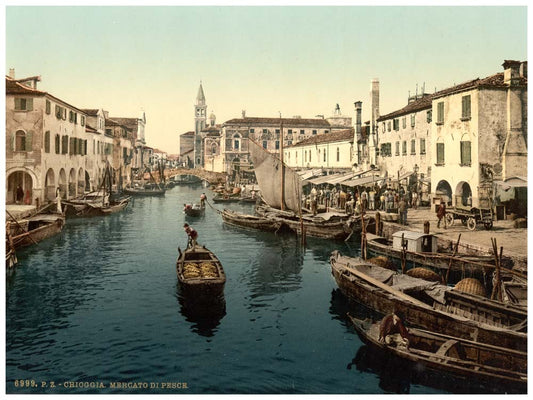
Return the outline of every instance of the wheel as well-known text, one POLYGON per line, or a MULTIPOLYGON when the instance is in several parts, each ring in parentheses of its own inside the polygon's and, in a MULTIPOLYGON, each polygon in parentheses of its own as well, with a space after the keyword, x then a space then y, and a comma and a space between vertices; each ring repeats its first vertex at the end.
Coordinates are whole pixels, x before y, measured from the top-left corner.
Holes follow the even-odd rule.
POLYGON ((488 230, 492 229, 493 225, 493 221, 491 220, 486 220, 488 221, 484 221, 484 226, 486 230, 488 230))
POLYGON ((474 231, 476 228, 476 222, 475 218, 471 217, 469 217, 467 221, 467 227, 469 230, 474 231))
POLYGON ((454 222, 454 215, 450 213, 446 213, 445 218, 447 226, 453 226, 454 222))

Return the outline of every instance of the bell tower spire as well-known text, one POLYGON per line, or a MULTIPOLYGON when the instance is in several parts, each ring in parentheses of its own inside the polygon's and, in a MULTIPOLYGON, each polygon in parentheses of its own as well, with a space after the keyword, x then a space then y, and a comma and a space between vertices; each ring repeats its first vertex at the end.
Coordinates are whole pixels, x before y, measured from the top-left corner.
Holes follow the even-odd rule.
POLYGON ((204 93, 202 83, 200 80, 200 85, 198 90, 195 107, 195 130, 194 153, 194 167, 203 167, 204 161, 203 142, 203 138, 201 133, 204 128, 205 130, 207 119, 207 107, 204 93))

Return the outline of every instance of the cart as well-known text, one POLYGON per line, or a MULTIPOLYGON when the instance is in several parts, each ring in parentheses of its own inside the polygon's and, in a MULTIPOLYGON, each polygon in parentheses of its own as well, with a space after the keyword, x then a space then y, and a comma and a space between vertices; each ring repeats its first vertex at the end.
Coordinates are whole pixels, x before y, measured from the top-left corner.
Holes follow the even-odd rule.
POLYGON ((491 207, 486 208, 463 206, 456 206, 447 212, 445 216, 447 225, 453 226, 455 220, 460 219, 463 225, 467 227, 469 230, 474 231, 479 223, 483 224, 486 230, 492 229, 493 225, 493 211, 491 207))

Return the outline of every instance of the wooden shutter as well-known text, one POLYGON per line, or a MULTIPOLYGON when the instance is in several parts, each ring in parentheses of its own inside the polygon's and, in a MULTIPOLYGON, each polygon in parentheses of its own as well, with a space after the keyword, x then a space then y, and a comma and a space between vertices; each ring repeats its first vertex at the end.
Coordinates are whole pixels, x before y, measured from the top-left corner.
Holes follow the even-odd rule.
POLYGON ((27 99, 26 100, 26 110, 28 111, 32 111, 33 109, 33 98, 29 98, 27 99))
POLYGON ((460 149, 461 153, 461 165, 465 165, 470 166, 471 164, 471 142, 469 141, 463 141, 462 140, 460 149))
POLYGON ((444 159, 445 155, 444 150, 444 143, 437 143, 437 148, 436 146, 437 152, 437 164, 444 164, 444 159))
POLYGON ((50 151, 50 131, 46 131, 45 133, 44 140, 44 148, 46 153, 49 153, 50 151))
POLYGON ((25 142, 25 151, 32 151, 32 145, 33 131, 29 131, 26 133, 25 142))

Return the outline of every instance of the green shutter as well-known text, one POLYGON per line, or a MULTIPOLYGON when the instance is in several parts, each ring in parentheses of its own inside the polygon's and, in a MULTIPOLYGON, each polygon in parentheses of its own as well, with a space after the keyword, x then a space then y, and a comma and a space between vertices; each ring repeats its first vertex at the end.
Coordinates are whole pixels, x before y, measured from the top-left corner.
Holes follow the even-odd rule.
POLYGON ((29 98, 27 99, 26 100, 26 110, 28 111, 32 111, 33 109, 33 98, 29 98))
POLYGON ((25 144, 25 151, 32 151, 32 145, 33 131, 29 131, 26 133, 25 144))
POLYGON ((444 143, 437 143, 437 164, 444 164, 444 155, 445 157, 444 150, 444 143))

